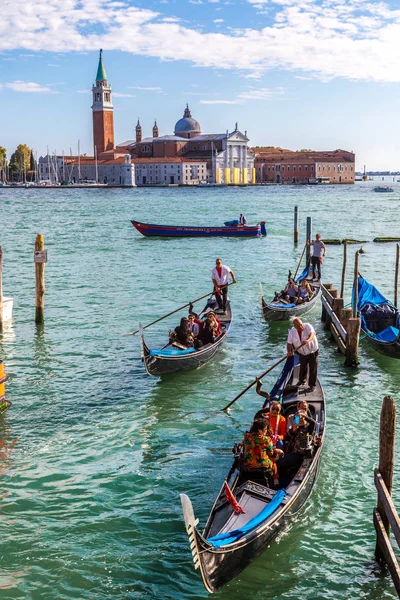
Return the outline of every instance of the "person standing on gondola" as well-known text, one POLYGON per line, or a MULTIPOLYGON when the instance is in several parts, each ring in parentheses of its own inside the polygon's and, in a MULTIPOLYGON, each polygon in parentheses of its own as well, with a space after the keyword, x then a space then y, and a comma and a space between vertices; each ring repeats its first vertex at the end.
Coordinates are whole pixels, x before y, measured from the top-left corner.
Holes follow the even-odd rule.
POLYGON ((308 366, 309 371, 308 378, 308 391, 311 392, 315 389, 317 379, 318 357, 318 342, 315 331, 311 324, 302 322, 300 318, 293 319, 293 326, 289 331, 287 342, 287 350, 288 356, 293 356, 294 352, 298 353, 300 364, 299 385, 304 385, 308 366))
POLYGON ((316 235, 316 239, 311 241, 311 243, 307 241, 308 246, 312 245, 313 249, 313 253, 311 257, 311 263, 312 267, 313 279, 317 279, 320 280, 321 276, 321 269, 322 259, 326 254, 326 248, 324 243, 321 239, 321 236, 318 232, 316 235), (315 274, 317 269, 318 276, 315 274))
POLYGON ((212 271, 212 280, 214 285, 214 289, 216 300, 220 310, 225 314, 226 312, 227 298, 228 292, 227 288, 229 279, 229 274, 232 278, 232 283, 236 283, 235 275, 231 269, 223 264, 221 258, 217 258, 215 267, 212 271))

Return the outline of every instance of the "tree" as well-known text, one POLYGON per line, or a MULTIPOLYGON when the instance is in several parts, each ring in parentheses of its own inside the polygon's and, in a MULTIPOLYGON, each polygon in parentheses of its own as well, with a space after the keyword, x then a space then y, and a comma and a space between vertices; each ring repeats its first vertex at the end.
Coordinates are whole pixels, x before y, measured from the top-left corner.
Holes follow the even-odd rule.
POLYGON ((4 147, 0 146, 0 181, 5 181, 6 179, 6 150, 4 147))
POLYGON ((12 155, 10 159, 10 169, 13 173, 13 179, 21 179, 29 171, 31 151, 29 147, 25 144, 19 144, 16 150, 12 155))
POLYGON ((6 158, 6 154, 7 152, 5 148, 1 146, 0 147, 0 164, 4 164, 4 162, 6 158))

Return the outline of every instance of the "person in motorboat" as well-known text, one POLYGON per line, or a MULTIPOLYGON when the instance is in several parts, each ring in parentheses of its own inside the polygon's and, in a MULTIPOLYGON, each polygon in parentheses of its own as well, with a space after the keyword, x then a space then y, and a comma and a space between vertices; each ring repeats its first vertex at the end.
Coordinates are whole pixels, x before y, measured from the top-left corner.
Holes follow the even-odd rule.
POLYGON ((244 214, 242 213, 240 213, 239 222, 240 225, 245 225, 247 224, 247 220, 244 214))
POLYGON ((236 283, 235 275, 231 269, 222 263, 222 259, 217 257, 216 261, 216 265, 212 271, 212 279, 214 286, 215 297, 218 305, 223 314, 226 314, 226 309, 228 293, 227 284, 228 286, 229 277, 230 275, 232 279, 232 283, 236 283))
POLYGON ((315 388, 317 379, 318 359, 318 342, 315 331, 311 324, 302 322, 300 318, 297 317, 293 319, 293 327, 289 330, 287 342, 287 356, 293 356, 294 352, 298 354, 300 362, 299 386, 304 385, 308 367, 308 392, 313 392, 315 388))
POLYGON ((193 347, 194 338, 190 330, 189 325, 189 320, 186 318, 182 318, 179 326, 177 326, 172 334, 171 338, 171 342, 176 342, 181 345, 187 347, 193 347))
POLYGON ((200 348, 210 343, 214 343, 215 339, 214 332, 215 334, 215 327, 211 319, 207 318, 204 323, 203 327, 200 329, 199 334, 195 341, 195 347, 200 348))
POLYGON ((242 455, 241 474, 244 479, 249 478, 253 479, 256 476, 268 484, 268 480, 272 478, 275 485, 279 485, 278 473, 276 465, 276 461, 278 457, 282 456, 283 452, 275 449, 272 439, 270 435, 269 422, 266 418, 259 417, 253 421, 250 431, 245 433, 244 438, 241 445, 243 450, 242 455))
POLYGON ((318 232, 316 235, 316 239, 310 242, 306 241, 308 246, 312 245, 313 249, 313 253, 311 257, 312 273, 313 279, 321 280, 321 266, 323 258, 326 254, 326 247, 324 243, 321 239, 321 236, 318 232), (318 274, 316 276, 316 269, 318 274))
POLYGON ((311 287, 308 283, 306 279, 302 279, 298 288, 298 293, 296 301, 296 304, 302 304, 309 301, 313 295, 313 291, 311 287))

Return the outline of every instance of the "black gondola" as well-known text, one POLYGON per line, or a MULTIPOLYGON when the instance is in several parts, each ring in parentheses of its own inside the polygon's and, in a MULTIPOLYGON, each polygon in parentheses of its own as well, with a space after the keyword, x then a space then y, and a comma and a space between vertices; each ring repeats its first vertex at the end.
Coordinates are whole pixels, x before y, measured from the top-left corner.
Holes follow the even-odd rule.
POLYGON ((230 330, 232 319, 232 313, 229 298, 227 301, 226 311, 224 315, 219 311, 217 303, 213 295, 209 299, 206 306, 199 315, 199 319, 206 318, 208 312, 214 311, 221 324, 221 333, 215 341, 198 349, 190 348, 184 349, 178 348, 173 343, 169 343, 166 347, 158 350, 151 350, 146 344, 143 333, 142 327, 139 323, 140 340, 141 346, 141 355, 146 370, 149 375, 162 375, 180 371, 190 370, 201 366, 211 360, 221 348, 225 341, 230 330))
POLYGON ((400 358, 400 318, 398 309, 380 293, 378 289, 368 282, 367 280, 360 276, 358 279, 358 290, 357 309, 358 313, 361 318, 361 330, 364 335, 364 339, 380 353, 393 358, 400 358))
POLYGON ((212 593, 236 576, 270 545, 276 536, 288 527, 310 495, 317 476, 319 463, 325 432, 325 398, 319 380, 314 391, 307 394, 292 383, 298 380, 298 358, 295 356, 288 359, 282 372, 271 393, 271 399, 281 399, 285 416, 295 412, 298 400, 303 397, 309 404, 309 411, 317 423, 313 437, 318 443, 295 472, 286 487, 279 490, 248 480, 240 484, 240 457, 236 457, 226 479, 228 484, 240 506, 244 508, 246 514, 236 514, 225 496, 225 481, 214 504, 202 534, 197 530, 198 519, 195 518, 191 502, 187 495, 181 493, 181 502, 195 568, 199 569, 206 589, 212 593))
POLYGON ((309 279, 309 270, 307 266, 302 274, 298 277, 297 282, 298 282, 306 278, 313 290, 313 295, 308 301, 298 305, 285 303, 280 299, 276 300, 274 299, 268 303, 264 299, 262 286, 260 283, 260 299, 263 319, 268 322, 273 321, 281 321, 288 320, 293 317, 297 317, 310 311, 316 303, 320 295, 320 285, 319 281, 313 281, 309 279))

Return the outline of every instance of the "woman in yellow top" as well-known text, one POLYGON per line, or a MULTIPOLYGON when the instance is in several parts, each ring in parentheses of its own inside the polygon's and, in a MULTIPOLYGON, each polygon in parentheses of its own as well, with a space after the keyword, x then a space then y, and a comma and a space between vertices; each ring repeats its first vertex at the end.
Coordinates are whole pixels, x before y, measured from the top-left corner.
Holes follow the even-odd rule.
POLYGON ((268 419, 262 418, 255 419, 249 432, 246 432, 242 443, 243 449, 243 458, 242 467, 245 472, 250 471, 250 472, 259 471, 265 475, 273 477, 275 485, 279 484, 277 468, 274 460, 283 453, 279 450, 275 450, 272 440, 268 419))

